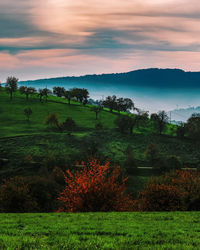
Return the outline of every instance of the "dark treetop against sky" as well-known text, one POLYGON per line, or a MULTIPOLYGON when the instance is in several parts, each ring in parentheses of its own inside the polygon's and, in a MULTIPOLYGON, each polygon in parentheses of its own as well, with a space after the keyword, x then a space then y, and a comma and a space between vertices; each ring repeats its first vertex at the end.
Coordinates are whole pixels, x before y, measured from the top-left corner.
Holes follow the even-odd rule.
POLYGON ((20 80, 69 75, 78 75, 92 73, 122 72, 142 68, 154 67, 167 68, 179 68, 192 71, 200 71, 200 0, 75 0, 0 0, 0 80, 4 82, 8 75, 16 75, 20 80))

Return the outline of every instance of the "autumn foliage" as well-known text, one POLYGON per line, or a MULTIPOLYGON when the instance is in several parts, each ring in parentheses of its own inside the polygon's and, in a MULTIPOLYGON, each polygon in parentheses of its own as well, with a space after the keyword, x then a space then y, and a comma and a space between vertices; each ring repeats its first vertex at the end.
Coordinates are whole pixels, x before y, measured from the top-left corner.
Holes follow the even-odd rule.
POLYGON ((191 170, 176 170, 159 177, 153 177, 149 183, 142 192, 139 193, 138 200, 138 211, 171 211, 180 210, 184 211, 189 210, 200 210, 200 172, 191 170))
POLYGON ((65 180, 65 186, 64 190, 60 194, 58 198, 62 204, 61 209, 60 207, 59 212, 78 212, 101 211, 130 211, 132 208, 133 202, 130 195, 126 193, 126 184, 127 178, 122 177, 119 168, 115 167, 111 169, 109 161, 102 165, 98 160, 94 159, 90 159, 87 163, 83 162, 76 164, 81 166, 81 169, 76 171, 73 173, 69 170, 66 171, 65 180))

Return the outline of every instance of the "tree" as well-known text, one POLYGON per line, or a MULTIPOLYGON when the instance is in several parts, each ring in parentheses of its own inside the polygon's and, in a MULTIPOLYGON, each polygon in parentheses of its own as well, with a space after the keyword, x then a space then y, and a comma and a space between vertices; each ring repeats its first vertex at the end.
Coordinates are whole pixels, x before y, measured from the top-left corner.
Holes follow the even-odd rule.
POLYGON ((151 116, 151 119, 154 123, 155 128, 158 130, 160 135, 161 135, 164 130, 165 130, 166 126, 167 123, 169 118, 168 117, 167 113, 164 111, 159 111, 156 115, 154 112, 151 116))
POLYGON ((74 130, 76 126, 75 121, 70 117, 66 117, 68 118, 64 121, 66 122, 63 122, 61 126, 62 130, 67 131, 68 135, 70 135, 74 130))
POLYGON ((30 94, 31 95, 33 94, 36 93, 36 89, 32 87, 30 87, 20 86, 19 90, 21 94, 25 94, 26 96, 26 100, 28 100, 30 94))
POLYGON ((93 106, 91 109, 91 111, 95 112, 96 116, 96 121, 98 119, 98 115, 102 110, 103 108, 100 106, 93 106))
POLYGON ((38 91, 38 95, 40 99, 40 102, 42 102, 43 93, 43 89, 39 89, 38 91))
POLYGON ((87 103, 87 101, 89 97, 89 93, 87 89, 83 88, 82 89, 80 88, 72 88, 74 89, 70 89, 70 91, 72 95, 73 98, 74 96, 77 100, 78 101, 81 103, 87 103))
POLYGON ((25 108, 24 111, 25 116, 27 117, 27 121, 29 122, 31 114, 32 114, 32 110, 29 106, 29 108, 25 108))
POLYGON ((132 100, 129 98, 118 98, 116 101, 116 110, 119 112, 124 111, 122 112, 127 112, 133 109, 134 108, 134 104, 132 100))
POLYGON ((115 95, 112 96, 110 96, 106 97, 106 98, 103 102, 103 106, 110 109, 110 112, 112 112, 114 108, 115 110, 117 106, 117 99, 115 95))
POLYGON ((49 88, 44 88, 42 91, 43 96, 45 96, 45 101, 47 102, 48 95, 52 93, 51 90, 47 89, 49 88))
POLYGON ((58 117, 56 113, 50 113, 47 117, 45 123, 47 125, 52 127, 53 128, 59 128, 59 124, 58 117))
POLYGON ((185 124, 186 131, 188 135, 191 139, 195 140, 195 141, 200 139, 200 114, 198 114, 194 113, 187 121, 186 126, 185 124))
POLYGON ((129 130, 129 133, 132 134, 133 134, 133 130, 135 126, 137 123, 137 117, 134 115, 120 115, 115 121, 115 123, 119 129, 121 133, 123 133, 127 131, 125 130, 129 130))
POLYGON ((64 92, 64 96, 67 100, 68 98, 68 104, 70 104, 70 102, 73 96, 73 92, 70 90, 64 92))
POLYGON ((131 211, 133 202, 131 197, 126 191, 126 185, 127 178, 121 177, 121 173, 118 167, 111 169, 110 164, 108 161, 104 164, 101 163, 95 159, 90 159, 87 163, 83 162, 76 164, 82 166, 81 169, 73 173, 69 170, 66 171, 65 180, 65 186, 64 190, 60 193, 58 198, 62 204, 59 210, 61 212, 80 212, 113 211, 131 211))
POLYGON ((17 91, 18 85, 18 79, 14 77, 8 77, 6 83, 5 87, 6 91, 10 94, 10 98, 12 101, 13 97, 13 93, 17 91))
POLYGON ((65 91, 66 91, 64 87, 54 87, 53 90, 53 94, 54 94, 58 97, 66 96, 65 95, 65 91))

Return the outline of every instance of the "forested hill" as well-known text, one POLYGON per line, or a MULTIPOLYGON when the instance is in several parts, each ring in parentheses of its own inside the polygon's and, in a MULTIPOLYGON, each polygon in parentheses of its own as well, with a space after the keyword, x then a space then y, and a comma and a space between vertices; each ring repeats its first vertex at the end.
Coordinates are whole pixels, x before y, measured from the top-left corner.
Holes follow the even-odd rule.
POLYGON ((200 72, 186 72, 182 70, 178 69, 163 69, 154 68, 150 69, 145 69, 132 71, 125 73, 106 74, 96 75, 88 75, 77 77, 62 77, 36 80, 32 81, 25 81, 20 83, 23 84, 28 83, 34 85, 56 84, 62 85, 67 83, 74 82, 81 83, 104 84, 108 86, 117 85, 140 86, 154 88, 200 88, 200 72))

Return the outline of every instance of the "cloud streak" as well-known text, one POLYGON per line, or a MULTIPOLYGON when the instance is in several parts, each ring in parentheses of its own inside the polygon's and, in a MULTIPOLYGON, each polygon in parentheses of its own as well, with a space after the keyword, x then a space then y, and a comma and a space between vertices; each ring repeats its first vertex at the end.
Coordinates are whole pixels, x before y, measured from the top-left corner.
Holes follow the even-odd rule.
POLYGON ((111 1, 101 0, 75 0, 45 0, 21 0, 17 2, 13 0, 8 0, 0 3, 0 54, 1 58, 0 73, 1 79, 6 74, 10 73, 17 74, 24 79, 42 77, 55 76, 62 74, 67 75, 90 73, 95 73, 125 71, 141 68, 154 67, 178 67, 187 70, 200 70, 200 64, 200 26, 200 8, 197 0, 128 0, 124 1, 120 0, 111 1))

